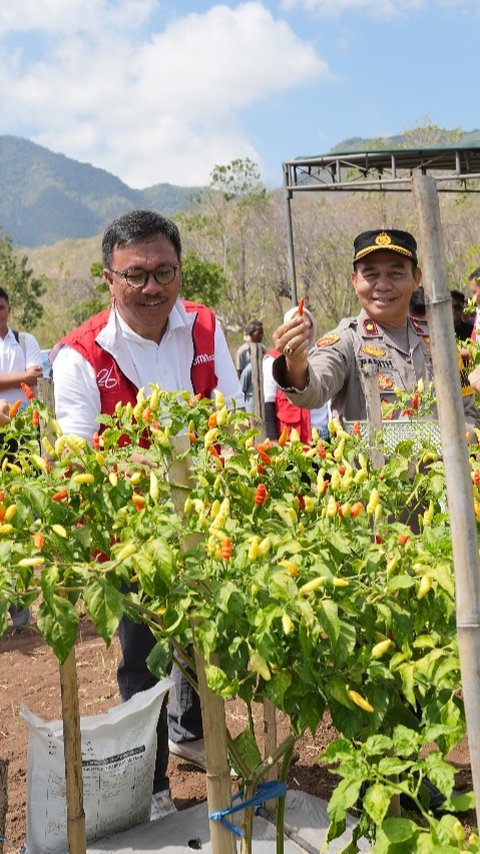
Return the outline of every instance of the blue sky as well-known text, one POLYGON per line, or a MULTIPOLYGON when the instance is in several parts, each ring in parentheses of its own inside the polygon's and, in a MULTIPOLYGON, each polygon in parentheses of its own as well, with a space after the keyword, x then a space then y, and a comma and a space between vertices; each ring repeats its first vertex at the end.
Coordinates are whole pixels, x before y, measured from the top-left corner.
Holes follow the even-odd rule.
POLYGON ((282 161, 299 156, 325 153, 345 138, 394 135, 428 120, 445 128, 480 129, 477 59, 480 24, 480 0, 258 0, 217 3, 206 0, 20 0, 0 4, 0 134, 21 135, 54 151, 108 170, 133 187, 143 188, 164 181, 183 185, 208 184, 213 166, 248 156, 257 163, 269 188, 282 184, 282 161))

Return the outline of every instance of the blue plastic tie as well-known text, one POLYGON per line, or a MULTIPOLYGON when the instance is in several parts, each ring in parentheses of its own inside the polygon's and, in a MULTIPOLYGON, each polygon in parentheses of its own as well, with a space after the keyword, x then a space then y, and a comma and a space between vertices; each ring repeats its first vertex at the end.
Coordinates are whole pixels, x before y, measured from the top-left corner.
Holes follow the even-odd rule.
MULTIPOLYGON (((265 801, 286 796, 287 786, 286 782, 277 780, 260 783, 257 787, 253 796, 245 801, 226 809, 214 812, 208 815, 209 820, 217 821, 221 823, 233 832, 239 838, 243 837, 243 830, 225 818, 229 815, 242 810, 251 806, 261 806, 265 801)), ((232 801, 240 798, 243 792, 243 789, 234 795, 232 801)))

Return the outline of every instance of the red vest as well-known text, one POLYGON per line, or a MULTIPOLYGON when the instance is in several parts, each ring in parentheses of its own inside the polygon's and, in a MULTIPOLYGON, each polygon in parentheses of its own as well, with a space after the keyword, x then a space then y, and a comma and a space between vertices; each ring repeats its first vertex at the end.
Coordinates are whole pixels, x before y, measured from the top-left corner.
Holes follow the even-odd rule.
MULTIPOLYGON (((307 443, 311 441, 311 427, 310 410, 299 407, 290 402, 287 397, 281 389, 277 388, 275 403, 275 409, 277 421, 277 434, 279 437, 284 427, 287 427, 289 434, 294 427, 298 432, 302 442, 307 443)), ((281 355, 279 351, 274 350, 269 353, 274 359, 281 355)))
MULTIPOLYGON (((124 406, 128 401, 135 405, 138 388, 125 376, 112 355, 103 349, 95 340, 107 323, 110 315, 110 309, 106 309, 90 318, 81 326, 67 334, 60 343, 70 346, 82 355, 93 367, 101 399, 101 412, 109 415, 113 414, 116 405, 119 400, 124 406)), ((190 371, 192 387, 195 394, 199 394, 203 397, 210 397, 217 383, 215 371, 215 314, 205 306, 185 300, 182 303, 186 311, 197 315, 192 326, 192 335, 194 347, 194 357, 190 371)))

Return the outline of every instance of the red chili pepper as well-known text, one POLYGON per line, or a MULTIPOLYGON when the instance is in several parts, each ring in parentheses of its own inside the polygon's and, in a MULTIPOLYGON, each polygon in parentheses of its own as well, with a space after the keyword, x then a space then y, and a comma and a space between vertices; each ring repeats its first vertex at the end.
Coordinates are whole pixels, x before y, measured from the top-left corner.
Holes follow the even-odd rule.
POLYGON ((22 400, 17 400, 10 408, 8 414, 10 418, 12 418, 16 415, 22 404, 22 400))
POLYGON ((323 442, 322 441, 318 441, 317 446, 317 452, 318 454, 322 459, 326 457, 327 453, 323 442))
POLYGON ((304 311, 304 306, 305 300, 303 296, 299 301, 298 306, 298 313, 301 317, 303 315, 304 311))
POLYGON ((34 398, 34 393, 30 386, 23 382, 21 382, 20 385, 27 399, 30 401, 34 398))
POLYGON ((260 474, 264 474, 266 470, 265 469, 263 465, 259 464, 257 466, 257 473, 260 474))
POLYGON ((222 542, 220 549, 220 555, 222 559, 227 560, 231 559, 232 553, 232 543, 229 538, 225 538, 222 542))
POLYGON ((68 493, 66 489, 59 491, 52 496, 53 501, 60 501, 68 497, 68 493))
POLYGON ((405 534, 402 534, 398 536, 398 540, 399 544, 404 545, 409 541, 409 536, 405 534))
POLYGON ((412 406, 414 410, 418 410, 419 404, 419 394, 418 390, 416 390, 413 395, 412 400, 412 406))
POLYGON ((402 416, 409 416, 409 417, 414 415, 414 409, 412 408, 406 407, 408 408, 403 409, 401 413, 402 416))
POLYGON ((260 457, 260 458, 265 465, 270 465, 271 463, 271 459, 267 453, 265 452, 261 446, 258 446, 257 451, 260 457))
POLYGON ((260 483, 256 489, 254 500, 255 504, 259 506, 262 506, 268 497, 268 493, 264 483, 260 483))
POLYGON ((346 471, 346 467, 344 465, 340 465, 336 467, 340 475, 342 476, 344 475, 346 471))
POLYGON ((34 409, 32 412, 32 424, 34 427, 38 427, 40 418, 38 410, 34 409))
POLYGON ((476 486, 480 485, 480 469, 476 469, 473 476, 473 481, 475 486, 476 486))
POLYGON ((92 440, 92 447, 95 451, 100 450, 100 439, 99 434, 97 431, 93 433, 92 440))
POLYGON ((361 433, 361 426, 360 421, 356 421, 353 426, 353 427, 352 431, 355 436, 359 436, 361 433))
POLYGON ((131 499, 135 506, 138 511, 142 510, 144 508, 145 500, 142 496, 136 493, 132 493, 131 499))

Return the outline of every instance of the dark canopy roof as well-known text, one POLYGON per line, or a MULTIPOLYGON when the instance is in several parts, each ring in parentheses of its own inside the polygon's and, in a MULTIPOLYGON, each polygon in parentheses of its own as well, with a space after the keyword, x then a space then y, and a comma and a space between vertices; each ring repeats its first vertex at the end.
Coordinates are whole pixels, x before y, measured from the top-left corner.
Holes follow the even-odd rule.
POLYGON ((410 190, 410 179, 414 170, 419 170, 424 174, 434 175, 438 182, 439 191, 458 192, 463 189, 478 192, 480 187, 467 185, 467 181, 480 178, 480 141, 438 147, 411 149, 380 149, 365 151, 336 152, 308 157, 299 157, 283 163, 285 184, 288 191, 348 190, 373 188, 403 191, 410 190))

